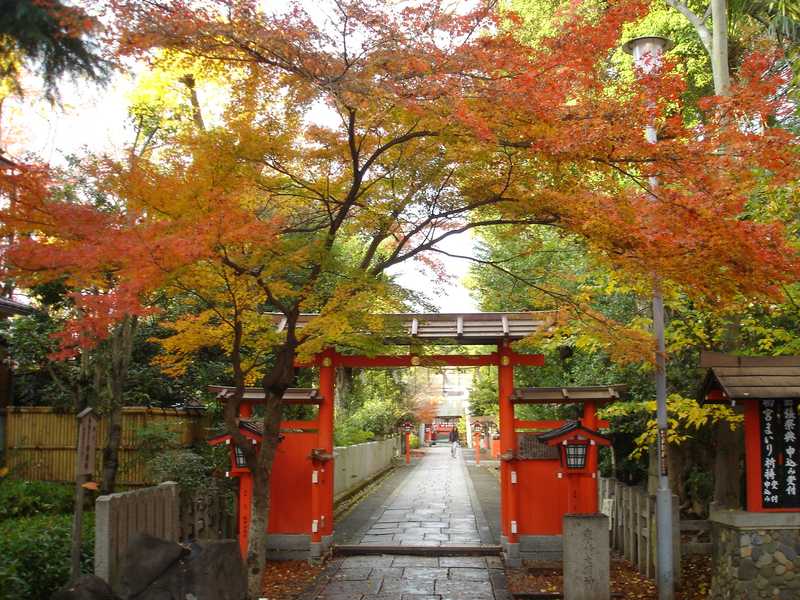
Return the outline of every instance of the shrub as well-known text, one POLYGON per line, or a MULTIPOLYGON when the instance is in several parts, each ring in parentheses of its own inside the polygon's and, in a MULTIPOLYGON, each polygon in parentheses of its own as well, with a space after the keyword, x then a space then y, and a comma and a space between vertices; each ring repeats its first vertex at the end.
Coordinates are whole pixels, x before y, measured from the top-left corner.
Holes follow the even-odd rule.
POLYGON ((0 480, 0 522, 13 518, 34 516, 44 514, 66 514, 72 512, 74 504, 74 486, 51 482, 37 481, 28 481, 5 478, 0 480))
MULTIPOLYGON (((39 515, 39 516, 7 520, 0 523, 0 600, 48 600, 55 591, 69 581, 72 517, 67 515, 39 515)), ((82 554, 82 572, 92 572, 94 538, 94 521, 91 514, 84 515, 82 554)))
POLYGON ((350 419, 337 421, 334 430, 334 442, 336 446, 348 446, 371 441, 374 437, 373 433, 362 429, 350 419))

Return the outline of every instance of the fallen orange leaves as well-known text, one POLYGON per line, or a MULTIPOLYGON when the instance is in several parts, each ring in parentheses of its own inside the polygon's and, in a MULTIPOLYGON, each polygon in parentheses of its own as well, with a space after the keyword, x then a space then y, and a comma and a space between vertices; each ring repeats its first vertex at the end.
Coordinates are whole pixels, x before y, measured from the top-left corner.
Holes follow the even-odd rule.
POLYGON ((293 600, 313 583, 322 570, 322 566, 311 565, 305 561, 267 561, 263 578, 262 593, 265 600, 293 600))
MULTIPOLYGON (((528 565, 519 569, 507 569, 509 588, 512 593, 562 592, 563 580, 560 565, 550 563, 539 566, 528 565)), ((612 559, 611 584, 612 591, 620 594, 627 600, 656 600, 657 594, 655 582, 639 573, 628 561, 612 559)), ((707 600, 711 578, 710 556, 691 556, 683 561, 683 580, 692 582, 692 586, 687 586, 676 594, 676 600, 707 600)))

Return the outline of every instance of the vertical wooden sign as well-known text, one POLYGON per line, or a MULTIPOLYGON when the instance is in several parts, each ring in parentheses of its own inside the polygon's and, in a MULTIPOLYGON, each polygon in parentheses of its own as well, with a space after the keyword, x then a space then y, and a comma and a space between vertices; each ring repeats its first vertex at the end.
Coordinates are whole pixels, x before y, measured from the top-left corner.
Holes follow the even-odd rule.
POLYGON ((71 580, 73 581, 80 577, 80 558, 82 542, 82 525, 85 483, 90 480, 94 472, 97 441, 97 432, 98 418, 92 408, 87 408, 77 414, 78 424, 78 439, 76 457, 76 486, 72 533, 71 564, 71 580))
POLYGON ((87 408, 77 415, 78 421, 78 446, 77 455, 76 476, 86 475, 92 476, 95 469, 95 465, 98 419, 92 408, 87 408))

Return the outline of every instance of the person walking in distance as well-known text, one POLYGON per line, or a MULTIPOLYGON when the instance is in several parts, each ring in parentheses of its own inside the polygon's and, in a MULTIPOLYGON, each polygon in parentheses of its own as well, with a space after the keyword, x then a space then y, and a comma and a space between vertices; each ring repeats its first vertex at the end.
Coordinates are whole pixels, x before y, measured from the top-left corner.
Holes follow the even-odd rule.
POLYGON ((454 425, 449 434, 449 441, 451 444, 451 455, 454 459, 456 456, 456 454, 459 447, 459 435, 457 429, 454 425))

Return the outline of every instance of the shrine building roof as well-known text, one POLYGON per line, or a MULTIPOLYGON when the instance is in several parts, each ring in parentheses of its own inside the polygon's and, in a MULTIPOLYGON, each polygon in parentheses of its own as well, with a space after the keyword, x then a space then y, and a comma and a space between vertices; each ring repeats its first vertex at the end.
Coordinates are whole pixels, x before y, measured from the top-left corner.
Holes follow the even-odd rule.
MULTIPOLYGON (((310 388, 289 388, 284 392, 283 401, 288 404, 320 404, 323 399, 318 389, 310 388)), ((252 404, 259 404, 264 402, 265 398, 264 389, 260 387, 245 387, 242 400, 252 404)), ((208 391, 215 394, 217 398, 223 401, 233 397, 236 387, 230 386, 213 385, 208 387, 208 391)))
POLYGON ((513 404, 561 404, 593 401, 599 403, 608 403, 617 401, 628 388, 624 385, 611 385, 609 386, 593 386, 552 388, 542 387, 516 388, 511 397, 513 404))
POLYGON ((30 306, 11 300, 3 298, 0 298, 0 316, 25 315, 33 313, 34 309, 30 306))
POLYGON ((706 399, 710 391, 720 390, 726 399, 735 400, 739 399, 800 398, 800 356, 757 357, 739 356, 714 352, 701 352, 700 367, 708 369, 702 387, 702 397, 706 399))
MULTIPOLYGON (((538 332, 548 330, 554 323, 556 316, 555 311, 532 311, 526 312, 439 313, 391 313, 376 315, 384 320, 386 328, 381 334, 391 343, 400 344, 413 344, 418 342, 468 344, 478 345, 495 344, 500 340, 519 340, 538 332)), ((304 314, 299 317, 297 328, 301 329, 319 315, 313 314, 304 314)), ((273 314, 278 331, 282 331, 286 325, 286 318, 278 312, 273 314)))

